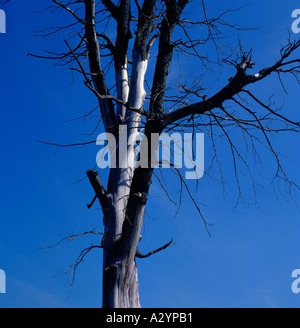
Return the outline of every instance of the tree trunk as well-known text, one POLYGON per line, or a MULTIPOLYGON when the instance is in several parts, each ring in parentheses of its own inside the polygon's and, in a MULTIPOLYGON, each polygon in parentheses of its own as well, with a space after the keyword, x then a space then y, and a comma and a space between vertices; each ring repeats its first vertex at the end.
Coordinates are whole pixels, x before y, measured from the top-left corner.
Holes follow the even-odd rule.
POLYGON ((115 258, 109 250, 104 250, 103 256, 103 291, 102 308, 140 308, 138 282, 137 268, 135 259, 131 260, 127 257, 123 258, 115 258))

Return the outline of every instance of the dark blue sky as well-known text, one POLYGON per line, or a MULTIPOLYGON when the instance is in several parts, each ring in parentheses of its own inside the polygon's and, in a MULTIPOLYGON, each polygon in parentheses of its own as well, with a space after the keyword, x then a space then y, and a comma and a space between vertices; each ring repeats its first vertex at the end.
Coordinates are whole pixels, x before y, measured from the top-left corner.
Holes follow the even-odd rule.
MULTIPOLYGON (((63 38, 42 39, 34 35, 38 30, 51 26, 59 26, 66 16, 61 13, 35 13, 48 5, 49 1, 29 2, 14 0, 5 7, 7 18, 7 34, 0 34, 0 57, 1 77, 0 100, 0 127, 2 155, 0 165, 1 184, 0 199, 0 269, 5 270, 7 278, 7 294, 0 294, 0 307, 101 307, 101 277, 102 255, 98 250, 93 251, 78 268, 74 288, 68 286, 66 274, 62 274, 78 255, 80 250, 100 240, 84 237, 70 245, 55 250, 40 250, 63 238, 68 233, 79 233, 96 228, 101 231, 101 213, 97 207, 87 211, 86 205, 94 196, 88 181, 76 182, 85 176, 86 169, 94 167, 98 147, 94 145, 59 150, 36 142, 42 140, 67 144, 92 139, 84 134, 94 129, 97 119, 66 123, 62 121, 87 113, 96 103, 96 99, 84 88, 79 77, 73 82, 70 71, 54 66, 54 61, 46 61, 27 56, 28 52, 39 54, 43 49, 52 50, 63 45, 63 38)), ((175 245, 152 257, 138 261, 142 307, 299 307, 300 296, 291 292, 291 272, 300 267, 299 222, 298 194, 292 193, 294 200, 284 191, 275 195, 270 185, 274 170, 274 159, 261 147, 264 172, 261 167, 253 167, 260 186, 257 196, 261 209, 243 202, 235 209, 237 192, 232 171, 232 159, 229 149, 224 147, 221 158, 227 184, 224 190, 221 185, 206 178, 200 179, 196 199, 207 205, 202 209, 206 219, 214 224, 208 235, 201 220, 188 197, 184 195, 182 208, 174 220, 176 207, 169 203, 157 184, 153 183, 144 225, 142 251, 146 252, 161 246, 173 237, 175 245), (260 177, 262 172, 267 178, 260 177)), ((261 30, 240 34, 244 45, 253 49, 253 60, 260 68, 272 64, 278 55, 281 44, 285 44, 292 22, 291 13, 300 3, 296 1, 254 1, 248 8, 234 14, 234 21, 249 26, 260 26, 261 30)), ((275 93, 279 105, 283 104, 286 115, 299 121, 299 86, 291 79, 285 79, 288 95, 283 92, 277 79, 271 78, 251 89, 262 98, 275 93)), ((297 134, 282 134, 271 137, 278 151, 292 160, 283 160, 288 175, 299 183, 299 140, 297 134)), ((174 61, 172 77, 180 76, 194 63, 174 61)), ((246 175, 241 178, 246 200, 253 201, 253 195, 249 179, 246 175)), ((205 155, 206 166, 211 162, 208 139, 205 155)), ((171 175, 167 178, 175 190, 176 184, 171 175)), ((226 8, 222 1, 214 1, 218 7, 226 8)), ((213 13, 213 8, 208 7, 208 14, 213 13)), ((228 0, 228 7, 236 2, 228 0)))

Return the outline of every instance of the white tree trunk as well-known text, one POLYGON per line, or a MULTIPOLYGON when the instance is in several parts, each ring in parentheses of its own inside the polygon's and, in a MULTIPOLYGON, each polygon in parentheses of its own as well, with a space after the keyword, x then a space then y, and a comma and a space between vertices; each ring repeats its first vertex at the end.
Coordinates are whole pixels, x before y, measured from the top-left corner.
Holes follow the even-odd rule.
MULTIPOLYGON (((111 192, 112 210, 109 221, 114 223, 106 230, 106 244, 109 249, 104 249, 103 284, 103 307, 116 308, 133 308, 140 307, 138 287, 138 283, 137 268, 135 258, 137 243, 135 239, 130 240, 127 246, 130 252, 122 253, 123 249, 119 245, 122 235, 124 222, 126 219, 126 211, 135 165, 135 155, 134 148, 139 133, 138 129, 141 119, 140 114, 134 111, 126 110, 125 106, 119 106, 119 117, 124 125, 119 128, 119 138, 120 142, 127 141, 127 156, 121 155, 117 149, 117 168, 111 170, 112 177, 111 178, 112 188, 111 192)), ((119 89, 118 97, 127 103, 127 96, 130 107, 137 108, 142 108, 146 94, 144 87, 144 81, 147 68, 148 60, 143 60, 141 54, 135 53, 130 82, 130 88, 128 88, 128 79, 127 70, 123 67, 116 76, 118 81, 119 89)), ((139 240, 144 214, 143 210, 138 213, 139 216, 134 226, 134 234, 139 240)))

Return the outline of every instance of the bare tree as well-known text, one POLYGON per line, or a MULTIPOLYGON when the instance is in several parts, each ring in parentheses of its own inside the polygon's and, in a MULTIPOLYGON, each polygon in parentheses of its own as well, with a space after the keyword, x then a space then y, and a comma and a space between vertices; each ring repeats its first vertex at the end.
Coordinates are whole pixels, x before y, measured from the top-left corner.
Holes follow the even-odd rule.
MULTIPOLYGON (((292 75, 299 84, 300 59, 294 55, 300 46, 300 41, 288 38, 286 45, 280 47, 276 60, 252 74, 248 73, 254 66, 252 50, 246 51, 239 41, 236 47, 223 46, 222 29, 231 29, 238 33, 248 28, 227 22, 227 17, 234 16, 242 7, 229 9, 210 18, 203 0, 196 3, 186 0, 144 0, 142 4, 137 0, 120 0, 116 3, 111 0, 82 0, 50 0, 49 11, 64 10, 73 20, 69 25, 44 29, 40 34, 47 36, 67 31, 71 32, 65 40, 65 50, 59 53, 49 51, 43 55, 31 55, 36 57, 56 60, 58 65, 64 65, 82 75, 85 85, 98 100, 99 106, 84 116, 89 116, 99 108, 103 130, 119 140, 120 135, 127 140, 128 165, 123 164, 124 159, 120 158, 119 143, 113 150, 116 154, 116 167, 111 167, 106 188, 102 183, 96 170, 87 170, 87 176, 95 193, 89 209, 98 198, 103 212, 104 231, 101 245, 90 247, 82 251, 70 268, 74 270, 93 247, 103 248, 103 307, 114 308, 140 307, 136 258, 147 257, 172 245, 172 241, 148 254, 141 254, 138 249, 148 195, 153 176, 158 179, 163 192, 169 192, 152 165, 159 142, 156 136, 168 131, 181 131, 204 132, 209 135, 215 152, 213 160, 220 165, 215 139, 221 138, 229 143, 237 184, 240 191, 238 165, 242 163, 252 177, 251 168, 243 157, 230 133, 232 127, 238 128, 252 145, 261 144, 273 154, 277 167, 275 178, 284 180, 291 186, 298 186, 289 179, 282 166, 279 155, 272 145, 270 134, 274 132, 299 132, 299 124, 275 109, 271 100, 265 103, 256 96, 254 84, 258 86, 262 80, 278 77, 284 87, 281 76, 292 75), (198 64, 199 80, 194 82, 188 79, 177 81, 168 78, 174 55, 191 58, 198 64), (210 94, 202 79, 209 70, 218 70, 224 74, 223 67, 230 68, 231 74, 226 84, 217 92, 210 94), (148 160, 147 168, 136 165, 135 149, 141 128, 149 144, 154 144, 154 148, 147 149, 148 160), (189 6, 197 9, 197 20, 187 17, 185 13, 189 6), (155 58, 151 63, 151 72, 147 71, 150 58, 155 58), (126 126, 128 134, 122 134, 121 126, 126 126), (209 57, 207 45, 211 48, 209 57)), ((170 163, 170 169, 178 178, 181 193, 185 189, 208 230, 208 224, 203 216, 196 198, 179 169, 170 163)), ((59 245, 70 242, 82 235, 68 235, 59 245)), ((73 146, 91 143, 92 141, 67 145, 47 143, 61 147, 73 146)), ((85 233, 95 234, 94 230, 85 233)))

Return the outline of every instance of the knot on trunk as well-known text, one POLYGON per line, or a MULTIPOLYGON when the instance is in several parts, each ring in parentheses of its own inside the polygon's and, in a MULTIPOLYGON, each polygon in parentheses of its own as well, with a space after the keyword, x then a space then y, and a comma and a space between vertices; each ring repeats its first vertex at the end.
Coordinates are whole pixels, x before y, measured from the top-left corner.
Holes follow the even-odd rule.
POLYGON ((162 112, 148 112, 147 119, 149 121, 153 121, 160 122, 164 120, 166 116, 166 114, 162 112))
POLYGON ((133 194, 132 193, 132 197, 139 203, 143 205, 145 205, 147 201, 147 194, 143 192, 144 193, 138 192, 133 194))

